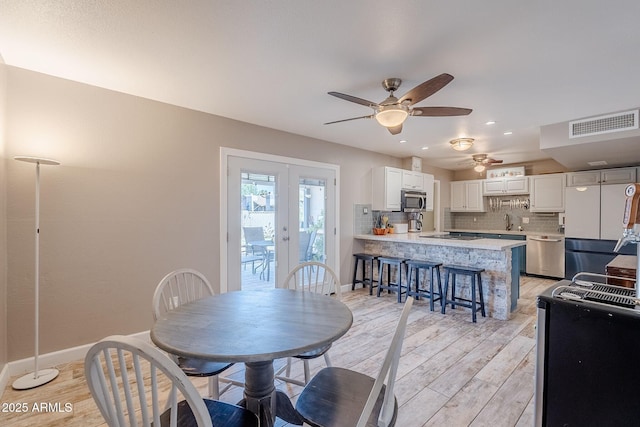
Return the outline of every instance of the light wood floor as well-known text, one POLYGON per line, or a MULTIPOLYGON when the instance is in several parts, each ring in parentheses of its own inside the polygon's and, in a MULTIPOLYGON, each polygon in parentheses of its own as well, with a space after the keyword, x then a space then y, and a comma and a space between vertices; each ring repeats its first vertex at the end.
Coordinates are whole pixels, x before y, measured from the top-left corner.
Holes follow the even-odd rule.
MULTIPOLYGON (((448 310, 446 315, 428 311, 428 300, 416 301, 409 319, 396 386, 399 408, 397 427, 448 426, 531 426, 533 422, 533 383, 535 360, 535 297, 555 281, 522 276, 520 298, 517 311, 509 321, 478 317, 478 324, 472 324, 470 312, 465 309, 448 310)), ((60 376, 51 383, 33 390, 17 391, 7 387, 0 400, 0 426, 22 427, 45 426, 105 426, 104 422, 89 394, 84 378, 82 360, 60 366, 60 376), (60 403, 61 412, 33 412, 34 405, 60 403), (27 413, 5 413, 11 403, 26 403, 27 413), (71 404, 72 412, 64 412, 66 402, 71 404)), ((377 298, 362 290, 343 294, 343 300, 353 311, 354 323, 350 331, 333 346, 330 353, 334 366, 347 367, 376 376, 401 308, 392 294, 377 298)), ((242 390, 233 388, 222 395, 222 400, 236 403, 241 397, 242 390)), ((288 393, 294 401, 302 388, 288 384, 278 384, 279 388, 288 393)), ((230 375, 239 380, 243 377, 242 364, 237 364, 230 375)), ((206 390, 206 379, 195 379, 195 383, 204 394, 206 390)), ((315 372, 323 366, 320 359, 311 363, 315 372)), ((293 367, 302 376, 301 363, 293 367)))

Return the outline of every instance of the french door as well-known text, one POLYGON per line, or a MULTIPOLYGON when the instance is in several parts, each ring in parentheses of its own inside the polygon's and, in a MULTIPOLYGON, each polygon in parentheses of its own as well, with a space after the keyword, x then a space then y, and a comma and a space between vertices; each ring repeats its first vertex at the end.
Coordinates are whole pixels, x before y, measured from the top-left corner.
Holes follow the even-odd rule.
POLYGON ((221 267, 221 291, 246 290, 281 287, 288 272, 299 263, 306 261, 319 261, 325 263, 335 271, 338 264, 337 239, 337 166, 223 148, 221 155, 223 166, 227 166, 226 185, 222 192, 224 208, 221 208, 221 227, 226 233, 226 240, 221 248, 221 267))

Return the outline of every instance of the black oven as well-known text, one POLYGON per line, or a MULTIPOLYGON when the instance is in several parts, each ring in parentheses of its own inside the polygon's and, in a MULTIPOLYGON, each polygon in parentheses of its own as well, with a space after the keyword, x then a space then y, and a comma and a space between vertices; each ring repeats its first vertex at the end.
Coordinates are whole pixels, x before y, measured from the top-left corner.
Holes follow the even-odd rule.
POLYGON ((426 192, 422 191, 410 190, 401 190, 401 208, 403 212, 420 212, 425 210, 426 206, 426 200, 427 196, 426 192))

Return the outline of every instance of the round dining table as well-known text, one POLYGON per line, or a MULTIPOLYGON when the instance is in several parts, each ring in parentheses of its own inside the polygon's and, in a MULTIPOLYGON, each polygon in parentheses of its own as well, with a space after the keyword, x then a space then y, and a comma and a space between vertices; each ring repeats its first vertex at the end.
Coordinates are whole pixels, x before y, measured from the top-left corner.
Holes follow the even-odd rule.
POLYGON ((285 392, 275 389, 273 360, 296 355, 331 344, 346 333, 352 325, 353 317, 349 308, 343 303, 332 297, 315 293, 285 289, 266 290, 230 292, 207 297, 181 306, 167 313, 156 321, 151 330, 151 340, 160 348, 175 355, 221 362, 241 362, 245 364, 245 379, 244 398, 241 404, 260 417, 261 426, 274 426, 276 416, 289 423, 301 425, 302 421, 285 392))

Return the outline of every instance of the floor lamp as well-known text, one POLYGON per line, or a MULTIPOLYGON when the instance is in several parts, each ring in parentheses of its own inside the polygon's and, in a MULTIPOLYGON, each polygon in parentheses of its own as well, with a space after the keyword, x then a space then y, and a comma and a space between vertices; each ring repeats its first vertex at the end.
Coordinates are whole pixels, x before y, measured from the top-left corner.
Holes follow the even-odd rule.
POLYGON ((17 390, 22 390, 34 388, 45 384, 51 381, 57 377, 60 372, 56 369, 47 369, 39 370, 38 366, 39 346, 39 204, 40 182, 40 165, 59 165, 60 163, 56 160, 22 156, 18 156, 13 159, 36 164, 35 203, 35 289, 34 293, 35 301, 35 343, 34 372, 25 375, 15 380, 11 387, 17 390))

